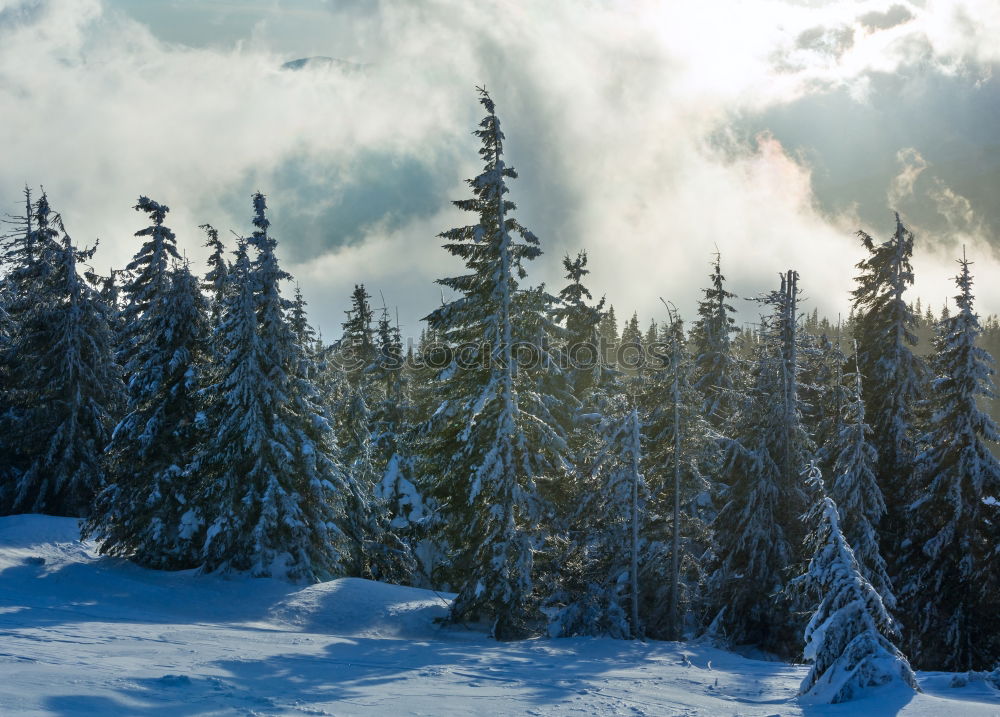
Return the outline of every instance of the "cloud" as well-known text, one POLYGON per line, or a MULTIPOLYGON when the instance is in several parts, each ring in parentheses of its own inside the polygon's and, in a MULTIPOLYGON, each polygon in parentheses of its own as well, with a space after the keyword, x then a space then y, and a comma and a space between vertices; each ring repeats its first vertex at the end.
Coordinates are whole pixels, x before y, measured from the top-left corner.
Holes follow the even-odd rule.
MULTIPOLYGON (((976 260, 978 272, 993 273, 998 267, 998 247, 988 222, 968 198, 958 192, 936 173, 937 168, 927 161, 916 148, 908 147, 897 152, 899 171, 890 184, 888 195, 889 206, 900 210, 904 221, 915 234, 915 243, 919 250, 914 263, 916 280, 914 290, 915 295, 934 298, 931 304, 936 304, 942 294, 949 296, 954 286, 947 280, 954 268, 954 261, 964 253, 976 260)), ((995 311, 1000 302, 1000 290, 990 282, 979 281, 978 286, 979 310, 995 311)))
POLYGON ((889 207, 897 207, 903 200, 913 196, 915 185, 920 176, 928 167, 926 160, 922 157, 919 151, 912 147, 908 147, 898 150, 896 157, 900 167, 899 173, 893 178, 890 184, 887 196, 889 207))
POLYGON ((796 41, 796 46, 800 49, 831 55, 839 58, 854 45, 854 28, 846 25, 832 28, 817 27, 801 32, 796 41))
MULTIPOLYGON (((983 33, 1000 26, 989 8, 929 1, 924 8, 871 2, 804 5, 774 0, 726 4, 726 22, 718 22, 718 7, 636 0, 612 4, 588 0, 529 2, 309 3, 299 0, 259 2, 0 0, 0 135, 8 139, 0 169, 0 199, 14 212, 22 183, 44 184, 77 240, 103 239, 97 268, 123 265, 135 250, 143 218, 129 209, 140 192, 171 205, 170 222, 190 256, 201 258, 199 223, 247 232, 251 191, 267 192, 283 259, 302 284, 313 316, 328 337, 336 336, 351 286, 362 281, 400 307, 404 322, 417 333, 417 320, 441 299, 433 279, 459 269, 440 247, 436 233, 467 220, 449 202, 468 195, 464 180, 478 171, 474 85, 485 83, 497 101, 511 162, 521 173, 510 189, 521 220, 541 237, 546 254, 531 266, 530 280, 560 287, 562 253, 590 250, 594 293, 607 293, 621 317, 637 309, 645 320, 663 314, 657 297, 672 299, 689 318, 716 245, 732 279, 743 296, 768 288, 782 268, 798 268, 809 297, 830 313, 843 310, 858 249, 851 235, 858 215, 849 203, 832 208, 817 199, 815 188, 823 170, 807 150, 765 127, 742 133, 740 119, 841 90, 852 103, 877 101, 878 77, 917 67, 943 77, 994 57, 983 33), (280 69, 288 61, 311 56, 338 58, 294 72, 280 69), (872 32, 874 12, 901 18, 897 6, 913 18, 872 32), (970 34, 967 18, 984 22, 970 34)), ((949 182, 958 197, 971 194, 949 182)))
POLYGON ((934 202, 937 212, 943 216, 955 234, 960 236, 965 235, 982 236, 982 223, 968 199, 958 194, 938 179, 927 193, 934 202))
POLYGON ((866 30, 870 31, 887 30, 912 20, 914 16, 910 9, 906 5, 894 4, 884 11, 874 10, 864 13, 858 17, 858 21, 866 30))

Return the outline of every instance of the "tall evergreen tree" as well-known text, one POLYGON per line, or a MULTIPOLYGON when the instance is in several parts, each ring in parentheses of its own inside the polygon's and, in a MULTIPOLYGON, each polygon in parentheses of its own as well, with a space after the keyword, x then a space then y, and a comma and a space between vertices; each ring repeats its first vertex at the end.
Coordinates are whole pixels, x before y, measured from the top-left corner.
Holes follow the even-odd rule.
POLYGON ((350 372, 351 383, 360 383, 363 379, 363 371, 374 360, 376 352, 375 344, 374 313, 370 303, 370 296, 363 284, 354 286, 351 298, 351 308, 345 312, 348 316, 342 326, 343 330, 341 349, 357 369, 350 372))
MULTIPOLYGON (((834 474, 835 444, 844 427, 848 408, 852 401, 853 384, 846 379, 845 368, 848 359, 841 348, 839 336, 832 340, 825 334, 817 336, 806 334, 807 343, 805 347, 802 376, 802 389, 805 421, 817 446, 817 463, 824 475, 830 476, 834 474)), ((855 371, 852 377, 858 377, 855 371)))
POLYGON ((60 515, 86 516, 94 496, 105 481, 104 450, 123 394, 119 370, 114 361, 109 312, 98 293, 86 283, 78 268, 78 262, 89 260, 97 249, 79 250, 73 244, 59 216, 51 213, 44 193, 35 207, 34 227, 42 234, 29 239, 33 251, 22 254, 22 263, 14 267, 15 281, 29 279, 30 293, 20 298, 33 300, 34 309, 19 305, 16 347, 26 349, 15 362, 13 376, 19 379, 11 412, 5 418, 4 434, 24 459, 5 512, 41 512, 60 515), (56 241, 56 227, 61 237, 56 241))
POLYGON ((717 429, 733 415, 738 369, 732 350, 732 336, 737 330, 734 316, 735 309, 729 302, 737 296, 725 288, 725 278, 721 271, 721 256, 717 252, 710 277, 711 286, 703 290, 703 298, 698 304, 698 318, 692 328, 691 337, 692 351, 695 357, 695 377, 694 386, 704 397, 703 413, 717 429))
POLYGON ((270 236, 264 195, 253 195, 255 231, 249 240, 240 242, 230 275, 221 330, 227 350, 211 385, 205 389, 207 404, 203 420, 208 438, 190 469, 199 479, 199 492, 192 503, 192 514, 187 521, 206 525, 199 557, 205 570, 246 571, 253 575, 305 580, 325 579, 343 572, 345 540, 339 525, 346 481, 336 457, 337 450, 330 425, 316 404, 316 394, 303 369, 302 350, 287 319, 288 304, 280 295, 279 282, 289 276, 278 265, 275 240, 270 236), (257 257, 251 262, 247 248, 254 248, 257 257))
MULTIPOLYGON (((772 340, 775 344, 780 360, 777 365, 780 380, 781 398, 779 405, 780 415, 776 417, 779 429, 774 436, 773 452, 781 470, 783 483, 784 503, 783 519, 786 525, 798 527, 798 518, 807 506, 804 489, 801 484, 801 475, 813 456, 815 448, 803 424, 803 408, 800 398, 800 342, 798 306, 798 273, 790 269, 782 276, 781 287, 777 294, 772 293, 770 300, 775 309, 772 340)), ((791 533, 799 537, 802 533, 797 530, 791 533)))
POLYGON ((563 325, 566 331, 565 346, 565 363, 569 366, 570 381, 574 395, 581 403, 593 389, 601 383, 604 366, 600 354, 601 326, 604 319, 604 298, 592 306, 586 302, 593 300, 593 296, 583 282, 584 277, 591 272, 587 268, 588 259, 586 251, 580 251, 572 261, 568 255, 563 258, 563 265, 569 282, 559 293, 560 304, 553 312, 553 319, 563 325))
POLYGON ((781 288, 763 298, 773 308, 772 316, 763 319, 753 386, 740 411, 734 437, 727 440, 723 468, 729 488, 726 503, 715 520, 715 567, 709 586, 715 613, 714 626, 735 643, 750 643, 790 656, 796 622, 783 591, 791 568, 798 562, 803 533, 799 518, 808 504, 800 476, 815 450, 802 424, 797 384, 797 274, 792 270, 781 276, 781 288))
MULTIPOLYGON (((342 461, 355 474, 364 473, 363 478, 369 485, 373 484, 375 469, 371 452, 371 436, 370 393, 373 397, 380 386, 372 386, 372 377, 368 370, 376 359, 374 328, 372 324, 373 312, 369 302, 370 296, 363 285, 356 285, 351 298, 351 307, 343 324, 343 335, 339 343, 337 354, 338 361, 346 379, 336 408, 338 433, 341 437, 342 461)), ((359 505, 353 512, 364 512, 365 505, 359 505)), ((363 496, 358 496, 362 503, 367 502, 363 496)))
POLYGON ((626 323, 622 331, 618 348, 617 356, 619 367, 629 375, 638 375, 646 366, 642 332, 637 312, 634 312, 632 316, 626 323))
POLYGON ((712 632, 720 634, 733 644, 756 644, 772 650, 784 649, 788 634, 779 634, 779 628, 785 621, 784 611, 775 598, 784 585, 784 570, 792 563, 794 550, 778 517, 781 490, 780 471, 767 446, 767 413, 762 410, 760 393, 748 401, 741 422, 743 439, 727 441, 724 468, 730 479, 728 499, 714 522, 715 546, 714 570, 709 580, 709 593, 712 597, 712 632))
POLYGON ((853 552, 840 527, 840 513, 834 501, 823 494, 822 479, 815 467, 810 478, 819 497, 805 518, 815 526, 806 542, 812 553, 806 572, 793 581, 793 585, 819 602, 806 628, 804 657, 813 663, 799 693, 823 702, 838 703, 855 699, 864 689, 896 682, 917 690, 916 679, 906 658, 889 639, 898 635, 898 629, 879 593, 863 576, 853 552))
POLYGON ((830 495, 839 508, 844 537, 851 546, 861 575, 877 590, 886 608, 892 611, 897 605, 878 541, 877 527, 885 511, 885 501, 876 479, 877 453, 871 442, 871 428, 866 424, 861 377, 855 366, 855 372, 844 377, 844 383, 850 386, 840 430, 823 452, 831 457, 830 495))
POLYGON ((376 355, 368 370, 374 383, 380 386, 380 400, 373 412, 373 438, 380 463, 384 464, 392 454, 398 451, 407 434, 408 412, 405 369, 406 359, 404 355, 400 328, 391 321, 388 309, 383 307, 376 331, 376 355))
POLYGON ((440 401, 427 432, 424 452, 428 473, 439 477, 433 491, 447 517, 452 570, 458 593, 451 610, 451 620, 478 618, 492 621, 492 635, 500 640, 527 634, 533 597, 531 530, 535 528, 535 478, 561 470, 565 442, 549 413, 548 402, 538 392, 537 374, 515 362, 515 342, 536 346, 540 328, 547 323, 547 306, 540 311, 537 292, 519 290, 518 281, 526 276, 522 264, 540 254, 538 239, 511 216, 516 206, 506 198, 508 181, 517 175, 503 160, 503 136, 493 101, 483 89, 479 99, 487 112, 475 133, 482 142, 483 173, 469 181, 474 197, 454 202, 458 208, 477 214, 477 223, 443 232, 446 250, 465 261, 470 273, 438 282, 461 295, 427 316, 428 325, 459 351, 437 380, 440 401))
POLYGON ((168 290, 170 279, 169 270, 172 262, 180 260, 176 245, 176 238, 173 232, 163 223, 170 208, 141 195, 134 209, 149 215, 151 225, 137 232, 136 237, 148 237, 125 270, 127 279, 121 290, 125 295, 125 303, 121 311, 122 337, 118 358, 125 371, 131 389, 131 377, 140 364, 135 356, 147 339, 147 324, 157 304, 161 302, 168 290))
POLYGON ((599 327, 602 341, 601 345, 602 357, 604 363, 613 367, 617 365, 617 352, 619 344, 618 324, 613 306, 612 304, 604 315, 599 327))
POLYGON ((866 232, 857 233, 870 255, 858 264, 857 287, 852 291, 858 364, 862 378, 867 411, 879 457, 878 480, 887 504, 887 516, 881 527, 883 549, 890 562, 896 560, 903 537, 904 508, 917 496, 912 478, 915 447, 917 404, 923 399, 925 376, 924 363, 914 354, 916 318, 903 296, 914 279, 911 263, 913 237, 896 214, 896 231, 888 241, 878 244, 866 232))
POLYGON ((174 235, 163 223, 168 208, 142 196, 135 209, 149 214, 153 224, 135 235, 147 238, 130 266, 134 278, 124 286, 127 301, 123 312, 128 319, 123 330, 129 357, 126 365, 128 397, 126 415, 116 427, 109 447, 111 479, 96 499, 92 516, 84 527, 85 534, 98 537, 104 554, 129 556, 148 566, 172 569, 197 565, 187 530, 180 527, 194 490, 185 470, 200 439, 195 422, 201 406, 197 396, 207 352, 208 331, 205 300, 198 283, 185 263, 170 269, 166 260, 177 255, 174 235))
POLYGON ((381 573, 380 578, 392 582, 412 582, 417 566, 413 546, 424 532, 426 516, 423 499, 416 486, 415 457, 411 449, 412 435, 412 409, 406 392, 405 359, 399 325, 391 323, 387 307, 383 307, 376 331, 376 359, 368 369, 374 381, 382 386, 381 399, 372 412, 372 444, 381 475, 372 495, 377 508, 376 516, 382 537, 381 546, 383 554, 377 564, 381 573))
MULTIPOLYGON (((540 488, 551 505, 555 518, 549 522, 557 532, 565 530, 568 522, 577 512, 588 473, 599 448, 595 429, 611 393, 616 392, 617 372, 609 368, 601 353, 601 324, 604 318, 604 299, 591 305, 592 295, 583 282, 588 273, 586 252, 579 252, 575 258, 564 257, 563 264, 568 282, 559 294, 559 301, 551 317, 564 328, 559 343, 559 359, 565 390, 569 395, 558 413, 563 421, 570 455, 575 457, 572 476, 567 480, 561 479, 542 484, 540 488)), ((552 576, 558 580, 560 558, 556 557, 552 576)))
POLYGON ((648 561, 646 553, 648 542, 642 538, 649 502, 649 490, 642 472, 642 428, 637 408, 624 406, 625 402, 619 397, 599 427, 601 447, 588 476, 586 491, 578 508, 578 525, 561 586, 548 600, 545 610, 549 617, 549 633, 554 636, 591 635, 606 635, 617 638, 637 638, 643 634, 642 618, 640 614, 640 572, 648 561))
POLYGON ((916 464, 920 488, 907 513, 908 535, 900 591, 908 627, 908 646, 915 663, 927 669, 958 671, 991 669, 1000 657, 1000 620, 995 603, 1000 590, 1000 505, 1000 465, 986 443, 1000 441, 997 425, 979 406, 976 399, 993 396, 993 358, 976 344, 982 330, 973 306, 971 263, 963 257, 957 282, 956 312, 940 322, 933 360, 933 392, 935 409, 916 464))
POLYGON ((656 355, 663 365, 654 365, 644 396, 648 443, 645 471, 656 508, 652 513, 648 530, 649 558, 643 572, 646 631, 650 636, 682 639, 688 609, 701 596, 697 593, 702 584, 702 554, 707 546, 706 509, 711 507, 708 476, 718 473, 718 435, 702 414, 703 396, 694 386, 694 361, 688 349, 682 321, 673 309, 658 341, 656 355))
POLYGON ((52 276, 59 247, 58 231, 53 222, 55 216, 44 193, 37 202, 32 202, 30 189, 25 188, 25 214, 19 218, 12 234, 4 238, 3 262, 7 270, 0 283, 4 333, 3 352, 0 356, 0 374, 3 378, 0 442, 3 458, 3 477, 0 483, 0 513, 14 512, 18 484, 36 456, 44 450, 46 427, 34 424, 32 413, 36 412, 38 394, 42 388, 37 368, 51 343, 51 327, 47 313, 53 302, 52 276))
POLYGON ((224 293, 228 284, 228 264, 225 258, 225 246, 219 237, 218 230, 207 223, 199 227, 205 231, 208 239, 205 246, 213 251, 208 258, 210 270, 206 273, 204 288, 209 293, 210 311, 210 324, 213 328, 219 325, 224 299, 224 293))
MULTIPOLYGON (((414 568, 408 548, 392 530, 388 503, 381 498, 381 485, 391 456, 384 456, 379 448, 390 437, 380 434, 380 422, 389 419, 387 401, 402 399, 392 384, 391 353, 394 349, 388 325, 383 326, 386 336, 377 337, 373 322, 374 312, 369 302, 370 296, 363 285, 356 285, 343 327, 344 333, 340 343, 339 358, 346 375, 341 398, 336 408, 343 464, 349 476, 349 489, 345 494, 345 513, 344 528, 351 540, 352 547, 351 574, 391 582, 407 582, 414 568), (380 337, 388 342, 380 346, 386 353, 382 353, 378 344, 380 337), (387 391, 394 391, 397 395, 392 399, 387 391)), ((397 460, 396 470, 403 468, 397 460)))

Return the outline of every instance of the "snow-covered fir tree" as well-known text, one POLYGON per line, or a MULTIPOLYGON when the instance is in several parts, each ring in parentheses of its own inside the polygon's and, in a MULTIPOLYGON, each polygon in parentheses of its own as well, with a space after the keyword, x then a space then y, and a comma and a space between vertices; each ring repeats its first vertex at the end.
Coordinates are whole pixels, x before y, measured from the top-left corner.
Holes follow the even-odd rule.
POLYGON ((500 640, 527 635, 534 600, 531 532, 537 526, 535 479, 564 469, 565 440, 548 411, 548 402, 540 395, 536 372, 515 362, 515 342, 536 346, 540 328, 548 322, 546 307, 539 311, 539 293, 518 289, 525 274, 522 263, 539 255, 538 239, 513 218, 514 204, 506 198, 508 181, 517 175, 504 161, 503 136, 493 101, 483 89, 479 98, 487 113, 475 133, 483 143, 479 153, 485 165, 482 174, 469 181, 474 197, 455 202, 456 206, 478 216, 475 224, 444 231, 445 249, 465 262, 469 273, 438 281, 460 295, 427 316, 428 325, 458 351, 435 382, 439 404, 424 435, 423 458, 427 474, 436 476, 432 491, 446 517, 449 570, 458 595, 452 605, 450 620, 484 619, 492 623, 491 634, 500 640))
POLYGON ((907 512, 907 541, 904 548, 899 589, 907 631, 907 647, 916 665, 926 669, 957 671, 991 669, 1000 659, 1000 615, 997 610, 997 596, 1000 592, 1000 553, 997 546, 1000 533, 1000 465, 987 443, 1000 441, 997 425, 976 401, 994 395, 992 357, 976 344, 982 330, 973 306, 971 264, 963 256, 956 281, 958 288, 954 313, 940 322, 933 358, 933 415, 916 462, 919 485, 907 512))
POLYGON ((646 368, 645 355, 643 343, 643 336, 637 312, 634 312, 623 328, 617 350, 617 359, 619 368, 628 375, 638 375, 646 368))
MULTIPOLYGON (((781 400, 777 402, 778 413, 775 417, 778 429, 773 436, 772 453, 782 473, 783 507, 781 518, 786 525, 798 527, 797 519, 807 505, 800 478, 803 470, 815 452, 815 448, 803 423, 804 408, 800 399, 799 376, 801 370, 798 302, 799 292, 797 271, 789 270, 782 276, 780 290, 770 295, 769 301, 775 310, 769 340, 775 344, 781 400)), ((802 535, 798 530, 793 530, 792 536, 802 535)))
POLYGON ((319 357, 319 342, 316 331, 309 322, 306 302, 300 286, 296 284, 294 294, 288 312, 289 325, 297 343, 303 350, 301 359, 304 363, 303 372, 315 367, 319 357))
POLYGON ((0 374, 3 378, 0 420, 0 452, 3 462, 0 484, 0 514, 15 512, 14 501, 22 474, 29 469, 34 457, 45 448, 41 443, 44 432, 33 425, 28 414, 36 409, 39 386, 38 365, 50 339, 46 307, 51 305, 51 279, 54 263, 52 259, 59 249, 58 232, 52 221, 54 217, 44 193, 36 203, 32 201, 30 189, 24 189, 25 205, 24 215, 18 218, 14 231, 4 238, 3 260, 6 270, 0 282, 3 334, 0 374))
POLYGON ((123 389, 119 370, 114 361, 110 313, 98 292, 84 280, 77 263, 91 259, 97 247, 81 251, 74 246, 59 216, 51 212, 44 193, 34 208, 34 221, 26 226, 35 236, 25 238, 19 263, 15 265, 8 280, 21 283, 21 290, 31 289, 12 304, 17 320, 12 348, 20 351, 9 366, 13 369, 9 377, 18 381, 3 421, 4 437, 22 458, 3 512, 41 512, 59 515, 82 516, 88 514, 93 497, 105 482, 104 449, 121 405, 123 389), (31 300, 30 310, 23 302, 31 300))
MULTIPOLYGON (((608 449, 598 429, 606 413, 613 412, 614 396, 623 395, 619 372, 608 364, 608 357, 602 351, 602 324, 605 318, 603 297, 596 305, 584 281, 589 272, 587 252, 579 252, 575 258, 563 257, 567 283, 559 293, 559 301, 552 312, 552 318, 562 326, 562 335, 557 339, 562 383, 558 392, 568 394, 559 413, 573 465, 568 475, 538 483, 548 513, 543 517, 547 528, 544 548, 538 551, 538 571, 545 599, 544 609, 550 615, 554 609, 571 623, 583 618, 580 609, 585 601, 598 599, 601 585, 607 566, 593 560, 593 551, 587 552, 588 539, 595 535, 593 517, 581 505, 593 505, 592 496, 595 489, 594 465, 608 449)), ((574 627, 552 628, 552 633, 577 632, 588 628, 578 624, 574 627)), ((607 632, 607 625, 603 622, 594 630, 607 632)), ((586 609, 597 609, 597 602, 586 609)))
POLYGON ((762 318, 761 339, 753 373, 753 385, 740 408, 733 436, 724 441, 723 473, 728 486, 727 501, 714 521, 715 555, 709 587, 713 628, 735 644, 751 643, 782 654, 791 654, 795 625, 791 607, 783 597, 788 572, 798 559, 802 536, 800 517, 808 505, 800 475, 815 450, 801 422, 797 383, 797 275, 791 271, 781 276, 781 287, 763 299, 774 308, 771 316, 762 318))
POLYGON ((617 351, 619 342, 618 324, 613 304, 609 306, 603 317, 600 326, 602 360, 607 365, 613 367, 617 365, 617 351))
MULTIPOLYGON (((339 346, 338 357, 345 376, 339 400, 335 408, 342 460, 349 478, 349 489, 345 495, 345 517, 343 526, 352 543, 351 575, 393 582, 408 582, 415 568, 408 547, 393 531, 388 504, 378 496, 390 458, 379 451, 379 421, 389 417, 378 413, 391 399, 387 391, 392 390, 390 372, 393 346, 384 344, 385 354, 380 353, 373 324, 374 312, 369 302, 370 296, 363 285, 356 285, 343 327, 344 333, 339 346)), ((395 466, 397 471, 403 469, 401 454, 395 466)))
POLYGON ((713 426, 720 427, 732 416, 739 370, 732 351, 732 336, 737 330, 734 317, 735 309, 729 302, 737 296, 725 288, 725 278, 721 271, 721 255, 717 253, 712 266, 713 270, 709 277, 712 285, 702 290, 703 297, 698 304, 698 318, 693 325, 691 333, 691 349, 695 359, 695 375, 694 386, 704 397, 703 413, 713 426))
POLYGON ((646 432, 649 439, 645 471, 656 508, 651 514, 648 536, 650 557, 643 571, 644 598, 643 605, 647 635, 680 640, 686 626, 687 611, 700 596, 698 592, 703 580, 702 556, 707 546, 706 511, 711 518, 711 488, 708 476, 718 473, 719 437, 703 414, 704 398, 694 386, 695 365, 687 345, 682 320, 671 308, 670 322, 665 325, 652 354, 662 365, 653 364, 648 382, 643 386, 646 432))
POLYGON ((840 345, 841 341, 839 336, 832 339, 824 333, 819 335, 805 333, 801 381, 804 411, 804 421, 808 427, 817 447, 816 461, 824 475, 832 475, 835 456, 833 452, 836 441, 844 427, 846 411, 852 400, 853 383, 845 380, 845 369, 847 358, 840 345))
POLYGON ((124 328, 129 358, 124 368, 128 377, 126 415, 116 427, 109 448, 110 480, 95 500, 93 512, 83 532, 100 540, 102 553, 132 557, 142 564, 166 569, 187 568, 198 564, 188 531, 180 525, 195 490, 185 470, 202 438, 195 427, 200 405, 198 395, 208 351, 207 305, 198 281, 183 262, 170 269, 166 260, 177 255, 174 234, 163 224, 168 208, 142 196, 136 209, 149 214, 153 224, 135 235, 147 238, 130 266, 134 278, 123 287, 127 302, 123 312, 129 319, 124 328))
POLYGON ((553 636, 604 635, 624 639, 640 637, 644 632, 640 610, 640 572, 647 561, 645 550, 649 542, 642 538, 649 500, 649 491, 642 473, 642 429, 638 410, 619 397, 599 427, 600 447, 587 480, 587 488, 578 507, 572 549, 567 551, 568 563, 560 586, 546 601, 545 611, 549 618, 549 634, 553 636))
POLYGON ((604 298, 592 306, 586 302, 594 300, 592 294, 582 281, 590 271, 587 267, 588 259, 586 251, 580 251, 573 260, 567 255, 562 259, 568 283, 558 294, 560 303, 553 312, 553 319, 565 327, 565 354, 572 391, 577 400, 583 402, 595 387, 599 387, 606 369, 600 355, 601 324, 604 318, 604 298))
POLYGON ((647 356, 648 357, 650 353, 650 349, 654 347, 658 342, 660 337, 660 328, 655 319, 651 319, 643 338, 643 345, 646 350, 647 356))
POLYGON ((209 293, 210 317, 210 326, 219 326, 224 299, 224 293, 228 284, 228 273, 229 269, 225 254, 225 246, 219 237, 218 230, 209 224, 199 226, 206 232, 207 239, 205 246, 213 251, 208 258, 209 270, 205 276, 204 289, 209 293))
POLYGON ((857 358, 866 399, 868 420, 874 432, 874 443, 879 456, 878 481, 886 500, 887 514, 880 529, 884 554, 891 564, 897 559, 904 532, 905 507, 918 496, 912 479, 918 403, 923 399, 926 370, 921 359, 914 354, 916 317, 904 298, 904 293, 914 280, 912 267, 913 235, 904 227, 897 213, 895 233, 887 242, 878 243, 864 231, 858 234, 870 255, 858 264, 857 286, 852 292, 855 337, 857 341, 857 358))
POLYGON ((374 312, 370 303, 371 297, 362 283, 354 287, 351 298, 351 307, 345 312, 347 317, 342 326, 343 334, 341 341, 341 350, 345 357, 345 362, 352 362, 349 368, 351 381, 360 382, 365 368, 370 365, 376 354, 374 324, 374 312))
POLYGON ((774 597, 784 586, 784 571, 792 563, 794 550, 778 517, 779 505, 782 498, 780 471, 768 448, 768 416, 759 388, 771 382, 759 381, 753 396, 745 399, 739 426, 742 438, 727 440, 723 466, 729 480, 728 499, 713 523, 714 543, 714 569, 708 581, 708 593, 711 599, 711 632, 734 644, 756 644, 772 650, 787 649, 788 632, 780 629, 786 624, 786 612, 774 597))
POLYGON ((378 543, 377 537, 371 534, 376 525, 376 508, 373 504, 374 487, 381 477, 372 443, 372 417, 369 407, 370 377, 366 370, 375 358, 373 312, 369 302, 370 296, 363 285, 355 285, 338 350, 339 364, 344 374, 341 391, 334 409, 339 440, 341 461, 349 477, 349 490, 344 494, 345 506, 344 528, 351 541, 351 558, 349 573, 356 576, 373 577, 368 560, 378 543))
MULTIPOLYGON (((391 322, 388 309, 384 306, 376 330, 376 358, 368 370, 374 381, 381 385, 381 399, 372 412, 373 442, 378 464, 382 469, 382 477, 376 486, 375 499, 382 502, 382 514, 388 522, 388 528, 403 544, 398 547, 408 552, 411 541, 420 533, 425 518, 423 501, 416 487, 414 457, 410 448, 412 436, 411 416, 412 410, 406 390, 405 358, 399 326, 391 322)), ((409 573, 414 569, 411 559, 407 558, 409 573)))
POLYGON ((317 405, 315 391, 302 370, 302 351, 286 317, 288 303, 281 297, 278 283, 289 276, 279 268, 263 195, 253 195, 255 231, 250 239, 240 241, 231 271, 220 330, 227 350, 205 392, 207 403, 201 422, 208 437, 190 468, 200 488, 183 523, 206 526, 199 556, 205 571, 246 571, 253 575, 303 580, 323 579, 343 573, 347 543, 339 526, 346 484, 330 425, 317 405), (253 262, 247 254, 251 248, 257 253, 253 262))
POLYGON ((586 475, 592 467, 596 451, 600 450, 595 429, 610 395, 621 391, 618 372, 609 366, 602 352, 601 325, 605 318, 603 298, 594 305, 587 302, 594 300, 584 281, 589 272, 587 252, 579 252, 574 259, 564 256, 563 263, 567 284, 559 293, 559 301, 552 313, 552 318, 564 328, 559 341, 559 359, 564 382, 563 387, 569 394, 561 411, 570 455, 574 457, 574 470, 570 479, 553 481, 542 486, 554 512, 551 522, 556 531, 563 529, 569 517, 577 512, 586 475))
POLYGON ((805 630, 804 657, 813 664, 801 686, 800 694, 820 702, 839 703, 854 699, 868 689, 897 682, 918 690, 915 677, 906 658, 889 639, 898 635, 898 629, 880 594, 863 576, 853 552, 840 527, 841 514, 835 502, 824 494, 818 468, 812 467, 810 479, 818 498, 805 518, 814 528, 808 537, 807 546, 812 555, 805 573, 793 581, 793 586, 819 602, 805 630))
POLYGON ((126 380, 130 382, 132 373, 140 364, 134 356, 141 349, 148 332, 147 325, 151 308, 162 301, 168 290, 170 280, 169 271, 172 262, 181 260, 176 245, 176 235, 163 223, 170 208, 141 195, 134 209, 149 215, 151 225, 137 232, 135 236, 146 239, 125 270, 127 279, 121 289, 125 302, 121 312, 122 332, 119 359, 126 373, 126 380))
POLYGON ((104 304, 108 317, 109 325, 113 339, 112 344, 116 357, 118 350, 122 344, 124 333, 124 327, 121 310, 122 308, 120 279, 126 275, 125 270, 111 269, 106 276, 102 276, 92 271, 88 271, 85 275, 92 286, 99 287, 98 294, 104 304))
POLYGON ((892 611, 897 605, 881 551, 877 532, 880 521, 885 512, 885 501, 876 477, 877 453, 871 442, 872 431, 866 422, 860 374, 855 366, 855 371, 842 377, 847 393, 840 429, 825 448, 824 454, 830 456, 829 494, 840 510, 841 524, 845 538, 851 546, 861 575, 877 590, 886 608, 892 611))

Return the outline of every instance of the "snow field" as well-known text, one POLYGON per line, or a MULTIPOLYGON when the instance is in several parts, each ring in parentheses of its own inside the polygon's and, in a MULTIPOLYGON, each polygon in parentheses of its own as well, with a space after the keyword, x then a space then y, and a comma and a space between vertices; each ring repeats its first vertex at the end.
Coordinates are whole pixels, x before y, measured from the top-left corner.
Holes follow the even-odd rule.
POLYGON ((475 629, 441 628, 433 620, 445 614, 449 595, 355 579, 343 579, 305 587, 274 580, 145 570, 122 560, 98 557, 93 543, 78 541, 76 520, 35 515, 0 518, 0 714, 5 715, 655 715, 713 716, 826 715, 1000 715, 1000 693, 980 680, 953 689, 949 673, 917 673, 923 693, 914 695, 895 689, 875 691, 861 699, 841 705, 811 705, 794 698, 807 667, 751 659, 707 646, 588 638, 539 639, 497 644, 475 629))

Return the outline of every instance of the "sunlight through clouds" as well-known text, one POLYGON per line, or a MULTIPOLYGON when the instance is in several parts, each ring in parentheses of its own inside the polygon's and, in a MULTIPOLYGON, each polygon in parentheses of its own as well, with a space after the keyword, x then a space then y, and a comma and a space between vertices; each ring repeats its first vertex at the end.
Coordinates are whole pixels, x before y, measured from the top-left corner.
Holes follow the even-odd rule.
MULTIPOLYGON (((400 307, 409 326, 441 300, 434 280, 445 258, 434 235, 456 221, 449 202, 465 195, 463 179, 477 172, 474 85, 485 83, 497 99, 511 162, 522 175, 511 187, 522 221, 541 237, 546 254, 531 267, 531 280, 561 286, 560 255, 585 248, 592 254, 593 288, 614 303, 620 315, 658 316, 663 294, 690 316, 716 245, 735 287, 745 295, 768 289, 780 269, 798 267, 809 297, 825 312, 844 311, 859 247, 852 234, 860 215, 847 204, 833 210, 816 189, 825 169, 813 156, 766 127, 746 131, 753 118, 808 98, 844 91, 844 117, 871 101, 880 77, 896 73, 974 79, 991 77, 1000 12, 988 3, 831 2, 687 3, 632 2, 468 3, 451 0, 393 4, 274 2, 100 2, 96 0, 0 0, 0 131, 6 139, 0 186, 4 210, 15 212, 22 185, 44 185, 78 241, 102 240, 98 269, 123 265, 137 247, 131 235, 141 224, 129 208, 143 192, 171 206, 170 220, 189 256, 202 258, 198 225, 207 221, 227 231, 247 232, 250 191, 269 192, 277 235, 325 334, 336 335, 350 286, 362 281, 400 307), (289 72, 282 64, 315 54, 344 61, 289 72)), ((949 288, 950 267, 937 253, 957 250, 957 233, 927 242, 937 248, 917 286, 935 304, 949 288)), ((961 235, 981 248, 994 245, 989 222, 968 220, 961 235)), ((891 172, 870 195, 869 217, 890 192, 891 172)), ((892 228, 888 205, 882 225, 864 227, 878 237, 892 228)), ((982 203, 973 196, 965 212, 982 213, 982 203)), ((993 257, 981 256, 979 271, 993 267, 993 257)), ((1000 308, 984 294, 983 310, 1000 308)))

